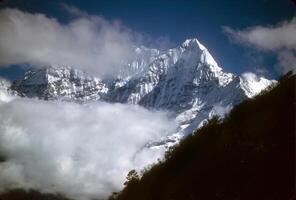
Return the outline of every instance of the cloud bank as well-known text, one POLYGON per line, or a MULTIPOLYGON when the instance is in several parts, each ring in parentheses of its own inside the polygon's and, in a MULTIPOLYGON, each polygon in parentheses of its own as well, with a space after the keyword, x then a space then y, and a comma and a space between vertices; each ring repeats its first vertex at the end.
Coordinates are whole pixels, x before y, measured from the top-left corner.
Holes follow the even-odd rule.
POLYGON ((260 50, 273 52, 277 55, 278 63, 278 68, 283 74, 293 69, 295 73, 296 67, 296 16, 292 20, 288 21, 284 21, 276 25, 272 26, 260 26, 250 27, 243 30, 235 30, 229 27, 223 27, 224 32, 235 42, 256 48, 260 50))
POLYGON ((0 190, 19 187, 24 188, 33 188, 45 192, 59 192, 78 199, 105 198, 111 193, 120 189, 129 170, 134 169, 138 170, 152 163, 162 156, 163 149, 144 148, 146 144, 163 136, 174 128, 174 122, 168 118, 164 112, 152 112, 136 106, 119 104, 97 103, 82 105, 72 103, 22 99, 17 99, 0 103, 0 151, 6 158, 5 162, 0 163, 0 190))
POLYGON ((84 12, 74 7, 64 5, 64 9, 76 18, 66 24, 60 23, 57 19, 48 17, 43 14, 23 12, 17 9, 4 9, 0 10, 0 66, 8 66, 12 64, 28 64, 37 67, 43 67, 46 65, 72 66, 99 75, 113 72, 131 57, 137 38, 137 34, 126 27, 117 21, 109 21, 102 17, 98 16, 91 16, 84 12))

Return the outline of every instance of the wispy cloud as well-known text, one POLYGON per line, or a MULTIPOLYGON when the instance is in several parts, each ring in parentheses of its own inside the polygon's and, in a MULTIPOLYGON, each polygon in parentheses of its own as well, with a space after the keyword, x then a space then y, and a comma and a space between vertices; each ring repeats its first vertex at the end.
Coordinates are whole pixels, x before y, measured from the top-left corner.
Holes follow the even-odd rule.
POLYGON ((61 8, 66 11, 70 14, 77 17, 90 17, 90 15, 86 12, 72 5, 64 3, 60 3, 61 8))
POLYGON ((43 14, 23 12, 17 9, 4 9, 0 10, 0 65, 5 66, 13 64, 21 64, 26 63, 38 67, 46 65, 68 65, 95 73, 99 74, 109 73, 119 68, 125 60, 126 62, 133 52, 133 48, 136 42, 137 34, 126 27, 117 21, 109 21, 102 17, 98 16, 91 16, 84 12, 72 6, 64 5, 64 8, 69 12, 76 15, 75 19, 66 24, 60 23, 57 19, 48 17, 43 14))
POLYGON ((296 70, 296 65, 295 61, 296 57, 296 17, 289 21, 284 21, 273 26, 259 26, 249 27, 245 29, 241 30, 235 30, 229 27, 225 26, 223 28, 224 32, 229 36, 231 40, 237 43, 258 49, 263 51, 272 52, 276 54, 278 59, 278 68, 283 74, 290 70, 296 70))

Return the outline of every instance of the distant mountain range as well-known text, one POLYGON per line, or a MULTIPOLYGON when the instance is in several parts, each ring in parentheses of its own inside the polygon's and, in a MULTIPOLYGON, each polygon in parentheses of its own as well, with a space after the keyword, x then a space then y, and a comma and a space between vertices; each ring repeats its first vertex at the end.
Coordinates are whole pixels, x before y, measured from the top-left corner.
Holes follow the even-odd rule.
POLYGON ((92 101, 100 101, 113 102, 132 104, 137 104, 149 109, 158 110, 167 110, 175 117, 178 124, 178 130, 167 138, 165 138, 153 143, 154 146, 161 145, 169 146, 177 142, 185 135, 191 133, 199 127, 208 119, 215 115, 223 116, 226 113, 235 105, 241 102, 246 98, 250 98, 257 94, 275 81, 262 78, 250 73, 240 76, 224 72, 218 65, 205 46, 204 46, 196 39, 188 39, 183 43, 175 48, 164 51, 142 47, 136 48, 133 60, 127 62, 119 73, 115 77, 103 78, 95 77, 84 72, 68 66, 51 66, 41 69, 33 70, 26 72, 24 76, 14 82, 10 85, 6 82, 0 82, 0 87, 6 89, 22 97, 37 98, 45 100, 54 100, 73 101, 81 103, 86 103, 92 101))

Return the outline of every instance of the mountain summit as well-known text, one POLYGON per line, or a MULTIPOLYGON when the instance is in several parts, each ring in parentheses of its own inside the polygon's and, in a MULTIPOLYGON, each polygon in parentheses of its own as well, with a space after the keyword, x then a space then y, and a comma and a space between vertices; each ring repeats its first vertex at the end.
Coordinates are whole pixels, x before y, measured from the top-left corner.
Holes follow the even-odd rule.
POLYGON ((101 100, 101 101, 137 104, 150 109, 158 109, 170 111, 176 119, 178 124, 178 129, 176 133, 172 135, 168 141, 173 143, 183 136, 192 132, 199 127, 208 119, 215 115, 223 116, 226 113, 235 105, 247 98, 251 98, 265 88, 274 82, 250 73, 246 73, 240 76, 225 72, 218 65, 206 47, 195 39, 188 39, 179 46, 175 48, 164 51, 139 47, 135 49, 133 60, 127 62, 122 71, 115 77, 109 78, 98 78, 68 66, 49 67, 42 69, 27 72, 24 76, 12 84, 11 89, 15 91, 21 96, 38 98, 48 100, 60 100, 84 102, 101 100))

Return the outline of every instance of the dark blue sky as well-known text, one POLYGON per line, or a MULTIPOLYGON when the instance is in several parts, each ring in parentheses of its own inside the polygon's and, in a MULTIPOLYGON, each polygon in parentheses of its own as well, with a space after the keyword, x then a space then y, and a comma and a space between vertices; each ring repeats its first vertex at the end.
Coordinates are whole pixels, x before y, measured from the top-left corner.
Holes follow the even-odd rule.
MULTIPOLYGON (((226 70, 239 74, 246 71, 266 70, 265 76, 270 77, 278 76, 274 70, 275 58, 272 54, 264 54, 255 50, 237 45, 230 42, 228 38, 223 32, 221 26, 229 26, 235 29, 242 29, 250 26, 275 24, 283 20, 290 20, 295 14, 295 6, 288 0, 249 0, 245 1, 233 0, 182 0, 178 1, 170 0, 119 0, 115 1, 107 0, 106 1, 100 0, 58 0, 54 1, 34 0, 4 0, 0 5, 1 8, 6 7, 18 8, 24 11, 45 13, 46 15, 57 18, 61 22, 66 23, 71 17, 61 8, 60 3, 65 3, 69 5, 75 6, 93 15, 101 15, 110 20, 120 20, 123 24, 140 33, 146 34, 155 39, 162 37, 168 37, 175 46, 181 43, 187 38, 196 37, 208 48, 220 66, 226 70)), ((16 68, 0 70, 0 75, 5 75, 14 78, 19 75, 16 68)))

